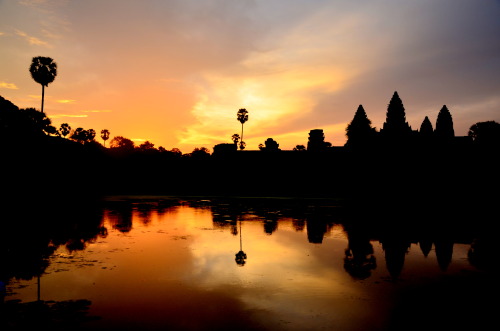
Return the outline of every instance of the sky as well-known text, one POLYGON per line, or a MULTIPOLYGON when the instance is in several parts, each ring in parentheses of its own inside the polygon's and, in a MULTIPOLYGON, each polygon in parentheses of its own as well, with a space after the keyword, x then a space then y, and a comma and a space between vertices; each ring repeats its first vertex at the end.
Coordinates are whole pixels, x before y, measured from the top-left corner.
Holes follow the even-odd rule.
POLYGON ((248 110, 249 119, 244 125, 244 140, 249 150, 255 150, 268 138, 273 138, 283 150, 307 144, 309 130, 323 128, 326 141, 341 147, 346 141, 345 130, 359 105, 363 106, 373 126, 379 129, 383 126, 390 97, 397 91, 406 109, 406 119, 413 129, 418 129, 427 115, 435 128, 437 113, 446 104, 452 115, 456 136, 466 135, 473 123, 500 119, 500 0, 193 0, 0 0, 0 95, 22 108, 41 108, 41 86, 31 79, 29 67, 34 56, 52 57, 59 67, 57 77, 45 90, 44 110, 55 127, 67 122, 73 128, 95 129, 99 137, 101 129, 109 129, 111 138, 121 136, 131 139, 138 145, 146 141, 168 149, 179 148, 184 154, 203 146, 212 151, 215 144, 232 142, 230 137, 243 129, 235 117, 240 107, 248 110))

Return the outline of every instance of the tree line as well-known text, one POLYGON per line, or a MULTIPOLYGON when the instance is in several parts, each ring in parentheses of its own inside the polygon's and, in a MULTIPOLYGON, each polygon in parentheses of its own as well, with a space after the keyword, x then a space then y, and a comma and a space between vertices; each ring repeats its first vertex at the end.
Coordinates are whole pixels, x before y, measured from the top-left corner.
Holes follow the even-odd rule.
MULTIPOLYGON (((405 108, 397 91, 395 91, 388 105, 386 119, 381 129, 377 131, 372 125, 362 105, 358 107, 352 120, 346 127, 347 147, 372 147, 388 140, 399 141, 417 137, 421 140, 441 141, 455 137, 452 116, 446 104, 440 109, 434 129, 427 115, 424 119, 419 130, 413 130, 406 120, 405 108)), ((15 126, 14 130, 24 131, 28 135, 35 135, 43 133, 53 136, 60 136, 83 144, 96 143, 96 130, 79 127, 73 130, 68 123, 63 123, 58 129, 51 125, 51 121, 44 112, 44 104, 45 88, 54 81, 57 75, 57 64, 51 57, 34 56, 29 70, 33 80, 42 86, 41 111, 37 112, 35 108, 19 109, 11 103, 2 98, 0 102, 8 114, 2 114, 3 129, 8 131, 9 126, 15 126)), ((477 143, 483 145, 495 145, 500 146, 500 124, 494 121, 474 123, 469 129, 468 136, 477 143)), ((110 142, 109 147, 131 152, 134 148, 139 151, 151 153, 155 151, 162 153, 169 152, 162 146, 156 148, 149 140, 136 146, 133 141, 122 136, 116 136, 110 142)), ((296 145, 292 150, 297 151, 324 149, 332 147, 331 142, 325 142, 320 131, 311 129, 308 146, 296 145)), ((236 118, 241 124, 241 135, 234 133, 231 137, 236 149, 244 150, 246 146, 243 136, 244 124, 249 120, 249 113, 246 108, 239 108, 236 118)), ((263 144, 259 144, 258 148, 262 151, 280 151, 278 142, 269 137, 263 144)), ((100 134, 104 147, 110 136, 109 129, 103 129, 100 134)), ((205 146, 194 150, 189 155, 211 154, 205 146)), ((175 147, 170 152, 176 155, 183 154, 175 147)))
MULTIPOLYGON (((497 157, 500 144, 500 124, 493 121, 481 122, 472 125, 466 138, 472 145, 454 136, 453 123, 449 109, 444 105, 438 115, 435 129, 427 116, 418 130, 413 130, 406 120, 404 106, 396 91, 388 106, 386 121, 380 131, 373 127, 362 105, 358 107, 353 119, 346 127, 347 141, 345 145, 336 147, 325 140, 323 129, 310 130, 307 145, 298 145, 289 153, 282 153, 276 140, 269 138, 258 147, 262 153, 242 152, 246 147, 243 137, 244 124, 250 119, 248 109, 240 108, 235 117, 241 125, 241 134, 231 135, 232 143, 215 145, 212 155, 207 147, 196 148, 190 153, 184 154, 177 148, 168 150, 161 146, 157 148, 152 142, 146 141, 138 145, 132 140, 122 136, 110 137, 110 131, 106 129, 100 131, 101 144, 94 129, 73 128, 66 122, 58 128, 54 127, 46 113, 32 108, 21 109, 0 95, 0 153, 8 159, 12 172, 18 174, 18 178, 31 187, 35 183, 44 188, 51 185, 46 182, 47 177, 70 178, 83 186, 100 186, 99 191, 111 187, 119 191, 140 188, 145 192, 161 191, 192 192, 196 189, 203 193, 224 192, 239 192, 261 194, 265 191, 279 193, 315 194, 321 190, 327 194, 337 193, 341 194, 350 188, 359 193, 358 187, 369 185, 365 177, 394 179, 392 184, 399 184, 402 178, 412 181, 454 181, 465 176, 445 176, 444 171, 434 175, 428 164, 436 165, 437 159, 457 174, 463 170, 471 178, 477 174, 465 159, 478 156, 458 151, 457 146, 484 146, 490 156, 497 157), (215 152, 220 145, 234 158, 231 162, 215 152), (21 166, 36 165, 38 173, 20 171, 21 166), (353 155, 352 151, 369 152, 367 157, 353 155), (430 157, 425 154, 427 147, 436 151, 430 157), (453 146, 453 156, 447 152, 448 146, 453 146), (397 149, 383 150, 381 146, 391 146, 397 149), (245 164, 242 169, 234 164, 245 164), (339 153, 315 153, 333 151, 339 153), (45 171, 46 176, 38 176, 45 171)), ((39 78, 42 74, 32 74, 42 86, 42 105, 45 87, 55 79, 57 66, 48 61, 34 58, 35 68, 52 76, 44 80, 39 78)), ((491 157, 481 156, 481 160, 490 170, 481 174, 491 174, 495 172, 491 157)))

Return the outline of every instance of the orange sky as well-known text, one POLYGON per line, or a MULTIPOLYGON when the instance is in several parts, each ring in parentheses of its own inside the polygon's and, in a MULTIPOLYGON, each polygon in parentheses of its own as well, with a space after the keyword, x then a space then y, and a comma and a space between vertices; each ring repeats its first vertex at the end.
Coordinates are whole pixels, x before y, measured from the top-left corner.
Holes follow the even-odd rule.
POLYGON ((67 121, 73 128, 109 129, 112 137, 119 135, 132 139, 138 144, 146 140, 167 149, 178 148, 186 154, 196 147, 212 148, 216 143, 231 142, 231 134, 242 132, 235 115, 240 107, 250 111, 244 134, 248 149, 255 149, 269 137, 275 138, 282 149, 290 149, 299 144, 306 144, 309 130, 321 128, 334 147, 345 143, 345 130, 359 104, 363 105, 374 126, 380 128, 385 120, 386 107, 394 91, 398 90, 406 109, 407 121, 417 130, 426 115, 434 125, 438 111, 445 103, 452 113, 456 135, 466 135, 469 127, 476 122, 490 120, 500 121, 500 45, 497 40, 500 30, 500 1, 445 0, 441 1, 378 0, 368 1, 243 0, 239 1, 208 0, 134 1, 9 0, 0 2, 0 95, 21 107, 40 107, 41 86, 32 80, 28 70, 33 56, 52 57, 58 65, 58 76, 46 90, 45 111, 56 126, 67 121))

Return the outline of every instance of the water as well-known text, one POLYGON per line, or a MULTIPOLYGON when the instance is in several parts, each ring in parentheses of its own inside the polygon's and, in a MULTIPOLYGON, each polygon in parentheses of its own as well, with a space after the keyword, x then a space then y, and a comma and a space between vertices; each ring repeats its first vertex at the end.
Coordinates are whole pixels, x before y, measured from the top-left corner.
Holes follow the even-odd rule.
POLYGON ((335 201, 296 201, 288 199, 247 199, 225 200, 196 198, 190 199, 112 199, 91 208, 64 208, 64 216, 54 219, 52 226, 33 223, 8 227, 11 234, 2 247, 4 262, 0 280, 5 284, 2 312, 3 326, 7 329, 45 325, 55 329, 114 330, 365 330, 456 329, 477 328, 493 321, 492 308, 488 302, 494 287, 492 272, 482 261, 477 248, 471 256, 471 244, 477 239, 475 231, 409 231, 406 227, 387 232, 382 225, 358 226, 353 224, 335 201))

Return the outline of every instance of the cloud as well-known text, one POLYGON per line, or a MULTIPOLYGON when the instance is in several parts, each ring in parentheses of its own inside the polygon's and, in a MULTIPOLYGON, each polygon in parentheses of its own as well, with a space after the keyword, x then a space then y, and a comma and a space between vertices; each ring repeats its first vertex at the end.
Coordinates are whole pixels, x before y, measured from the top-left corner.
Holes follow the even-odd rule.
POLYGON ((85 118, 89 116, 85 114, 57 114, 55 115, 50 115, 51 120, 52 119, 61 118, 85 118))
MULTIPOLYGON (((144 2, 113 0, 104 1, 24 0, 20 2, 0 2, 0 12, 6 12, 4 26, 18 27, 1 35, 15 47, 6 48, 6 63, 19 63, 19 75, 27 76, 19 54, 32 54, 34 47, 53 47, 54 55, 62 70, 56 86, 65 91, 50 89, 54 101, 69 95, 79 100, 78 114, 108 113, 115 109, 113 116, 89 116, 89 125, 110 125, 101 122, 112 119, 115 130, 126 136, 154 137, 159 145, 174 145, 184 149, 230 141, 232 133, 241 133, 241 124, 235 119, 238 108, 248 108, 250 119, 244 126, 244 138, 252 150, 269 137, 275 138, 283 149, 306 143, 309 129, 323 128, 327 139, 335 145, 343 144, 346 125, 353 117, 358 105, 363 104, 373 125, 380 128, 384 122, 387 105, 395 89, 399 92, 407 110, 407 120, 417 129, 425 116, 435 117, 441 106, 448 104, 456 124, 482 118, 498 120, 498 99, 493 99, 500 89, 500 45, 498 41, 500 3, 489 1, 478 5, 470 0, 414 1, 378 0, 341 1, 195 0, 149 1, 144 2)), ((2 79, 19 82, 23 81, 7 71, 2 79)), ((27 93, 36 93, 34 84, 27 93)))
POLYGON ((236 65, 230 66, 217 71, 205 71, 197 83, 198 87, 197 94, 198 101, 191 111, 197 121, 179 133, 180 143, 192 143, 196 141, 206 141, 210 143, 218 143, 227 141, 232 133, 240 133, 242 127, 236 120, 236 113, 239 108, 246 108, 249 112, 249 120, 245 125, 244 138, 249 149, 254 149, 268 137, 281 137, 285 142, 286 148, 292 148, 295 144, 291 142, 292 137, 302 137, 301 141, 307 138, 307 133, 312 127, 302 124, 314 109, 318 101, 318 95, 336 93, 343 89, 360 72, 361 65, 354 67, 351 63, 357 59, 338 57, 336 48, 341 49, 346 45, 338 43, 338 47, 326 47, 323 40, 334 40, 336 34, 349 30, 352 24, 350 19, 343 19, 327 28, 326 24, 331 21, 329 15, 320 16, 315 12, 311 12, 310 17, 304 16, 292 29, 280 31, 283 35, 276 38, 274 45, 269 45, 263 50, 250 52, 236 65))
POLYGON ((50 2, 49 0, 18 0, 19 4, 29 7, 37 7, 41 5, 44 5, 50 2))
POLYGON ((59 33, 56 33, 47 29, 44 29, 41 31, 44 36, 49 39, 63 39, 63 35, 59 33))
POLYGON ((66 104, 75 103, 76 101, 77 100, 65 99, 61 99, 56 101, 58 103, 66 104))
POLYGON ((30 45, 34 45, 41 46, 51 47, 51 45, 49 43, 38 38, 33 36, 31 36, 24 32, 19 30, 16 30, 16 34, 19 36, 24 38, 30 45))
POLYGON ((14 83, 9 83, 1 81, 0 84, 0 88, 16 90, 19 89, 14 83))
POLYGON ((84 110, 81 112, 90 113, 108 113, 113 111, 111 110, 84 110))
POLYGON ((67 5, 69 0, 18 0, 18 3, 23 6, 26 7, 38 10, 43 13, 51 13, 51 10, 58 7, 62 6, 67 5))

